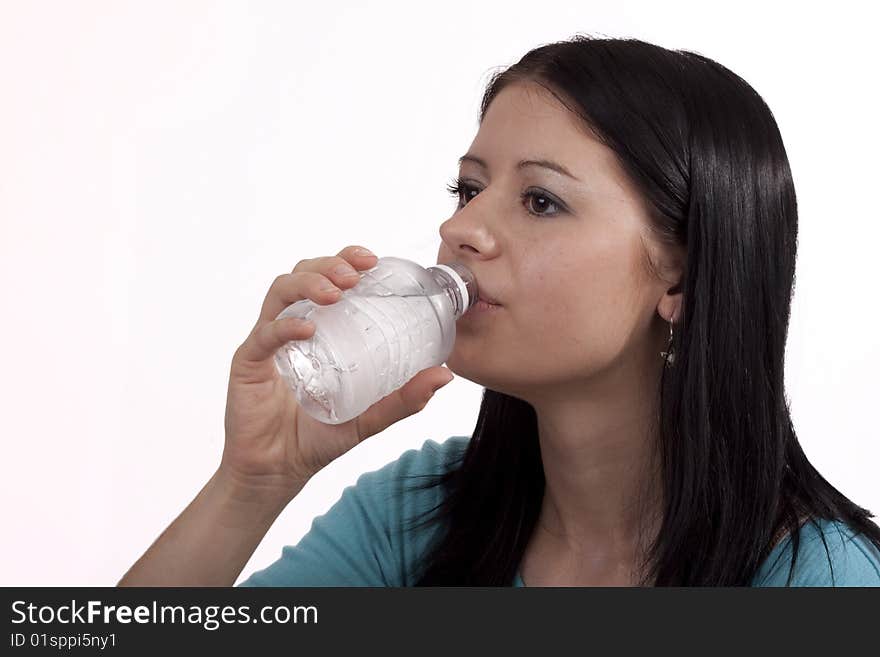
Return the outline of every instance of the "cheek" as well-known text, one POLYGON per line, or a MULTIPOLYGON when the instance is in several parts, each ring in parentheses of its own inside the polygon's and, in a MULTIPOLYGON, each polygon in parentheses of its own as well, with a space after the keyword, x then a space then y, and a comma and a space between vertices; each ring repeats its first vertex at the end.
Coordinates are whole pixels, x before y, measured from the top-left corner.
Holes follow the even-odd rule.
POLYGON ((558 363, 567 360, 582 366, 588 361, 612 358, 625 346, 633 320, 638 285, 625 258, 604 258, 594 255, 587 260, 590 265, 587 269, 581 261, 579 270, 571 266, 559 272, 548 273, 530 289, 528 297, 533 301, 517 308, 516 323, 517 334, 535 345, 534 353, 540 353, 558 363))
POLYGON ((594 238, 588 241, 593 247, 587 252, 571 253, 560 248, 527 262, 525 258, 518 261, 516 279, 510 281, 508 289, 516 292, 507 308, 491 321, 469 330, 459 330, 456 347, 447 364, 453 371, 481 384, 501 390, 503 385, 518 386, 540 383, 556 383, 590 374, 607 366, 620 356, 630 338, 637 301, 634 295, 640 285, 634 276, 630 252, 617 245, 594 238))
POLYGON ((548 258, 543 262, 553 262, 552 268, 547 266, 537 267, 534 274, 523 279, 522 286, 523 292, 521 297, 525 303, 519 304, 516 309, 519 326, 533 333, 549 331, 548 335, 564 335, 574 332, 582 332, 589 323, 589 317, 606 305, 610 296, 608 288, 613 275, 593 257, 585 256, 576 260, 564 257, 548 258))

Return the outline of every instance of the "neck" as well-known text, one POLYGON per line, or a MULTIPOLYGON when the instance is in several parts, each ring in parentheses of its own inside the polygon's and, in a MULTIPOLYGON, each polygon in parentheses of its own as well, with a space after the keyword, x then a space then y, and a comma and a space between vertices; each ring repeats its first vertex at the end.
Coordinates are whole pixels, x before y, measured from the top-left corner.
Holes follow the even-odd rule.
POLYGON ((540 448, 546 483, 538 527, 566 550, 585 557, 608 557, 624 561, 640 555, 656 533, 662 510, 662 489, 656 449, 657 424, 659 400, 656 385, 636 382, 659 382, 660 371, 653 369, 651 376, 645 376, 646 367, 656 368, 650 361, 642 361, 642 367, 621 368, 579 388, 568 385, 566 394, 547 395, 532 402, 537 414, 540 448))

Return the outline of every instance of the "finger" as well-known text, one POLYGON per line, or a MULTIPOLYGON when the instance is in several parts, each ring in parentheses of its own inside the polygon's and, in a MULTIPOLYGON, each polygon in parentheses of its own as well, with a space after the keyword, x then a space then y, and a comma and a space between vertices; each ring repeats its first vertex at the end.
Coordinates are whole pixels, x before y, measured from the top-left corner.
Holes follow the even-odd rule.
POLYGON ((322 273, 326 273, 339 264, 348 264, 358 270, 373 268, 378 257, 363 246, 353 245, 344 248, 334 256, 324 256, 311 259, 302 260, 294 267, 293 272, 302 271, 316 271, 322 273))
POLYGON ((403 386, 372 405, 357 418, 357 429, 359 442, 382 431, 393 424, 424 409, 436 391, 450 382, 454 377, 448 368, 438 366, 422 370, 403 386))
POLYGON ((278 320, 273 320, 255 328, 237 351, 235 357, 242 363, 258 363, 269 360, 281 346, 292 340, 304 340, 309 338, 314 334, 315 326, 313 322, 299 318, 288 317, 278 320))
POLYGON ((374 254, 360 254, 361 250, 368 251, 362 246, 348 246, 336 256, 321 257, 300 261, 291 273, 278 276, 272 284, 263 302, 257 324, 273 321, 289 305, 305 298, 309 298, 317 303, 326 304, 337 302, 341 295, 321 290, 325 283, 331 283, 342 290, 355 286, 361 280, 358 271, 369 269, 375 266, 377 258, 374 254), (308 278, 297 278, 300 273, 308 274, 308 278), (321 293, 314 296, 308 294, 309 290, 321 293))
POLYGON ((338 252, 337 256, 341 257, 358 269, 368 269, 375 265, 375 261, 377 260, 377 256, 365 247, 357 245, 352 245, 344 248, 338 252))
POLYGON ((343 289, 355 285, 360 279, 359 271, 369 269, 375 266, 377 258, 374 254, 364 247, 354 245, 343 248, 336 256, 320 257, 308 260, 300 261, 294 269, 292 273, 303 271, 317 272, 326 276, 343 289))
POLYGON ((291 304, 304 299, 308 299, 320 305, 325 305, 335 303, 341 298, 342 290, 327 277, 317 272, 303 271, 278 276, 273 283, 264 301, 257 324, 261 324, 275 320, 281 312, 291 304))

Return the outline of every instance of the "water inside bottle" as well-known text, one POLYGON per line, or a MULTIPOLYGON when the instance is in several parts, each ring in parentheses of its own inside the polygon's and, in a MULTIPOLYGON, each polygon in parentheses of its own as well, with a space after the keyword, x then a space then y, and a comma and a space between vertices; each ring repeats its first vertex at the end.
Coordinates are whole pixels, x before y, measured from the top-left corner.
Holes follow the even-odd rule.
POLYGON ((344 414, 354 408, 366 409, 376 394, 384 397, 403 385, 419 371, 437 361, 438 353, 448 341, 443 339, 444 323, 441 319, 448 310, 448 296, 444 291, 430 296, 422 294, 349 294, 347 290, 340 301, 326 306, 313 304, 304 316, 317 324, 316 333, 309 339, 289 342, 278 351, 275 358, 279 371, 296 393, 298 402, 312 414, 325 421, 338 423, 337 405, 344 414))

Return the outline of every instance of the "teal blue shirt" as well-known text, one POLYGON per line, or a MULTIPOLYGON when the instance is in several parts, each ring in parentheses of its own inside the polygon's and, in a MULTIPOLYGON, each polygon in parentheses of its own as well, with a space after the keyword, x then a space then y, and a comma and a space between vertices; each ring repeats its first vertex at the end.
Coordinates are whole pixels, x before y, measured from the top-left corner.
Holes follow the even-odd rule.
MULTIPOLYGON (((467 447, 469 436, 453 436, 441 444, 428 439, 420 449, 410 449, 394 461, 375 471, 362 474, 354 484, 345 488, 340 498, 326 513, 315 518, 308 533, 294 546, 285 546, 279 559, 266 568, 253 573, 239 586, 394 586, 413 586, 424 556, 441 528, 436 524, 406 532, 406 521, 441 502, 442 488, 438 486, 425 490, 409 490, 417 480, 409 476, 441 473, 467 447)), ((857 535, 841 522, 820 521, 833 566, 834 583, 828 557, 818 530, 809 522, 801 528, 799 553, 792 582, 792 586, 880 586, 880 552, 864 535, 857 535)), ((785 586, 792 555, 791 538, 787 537, 775 546, 752 580, 752 586, 785 586)), ((511 585, 524 586, 518 571, 511 585)))

